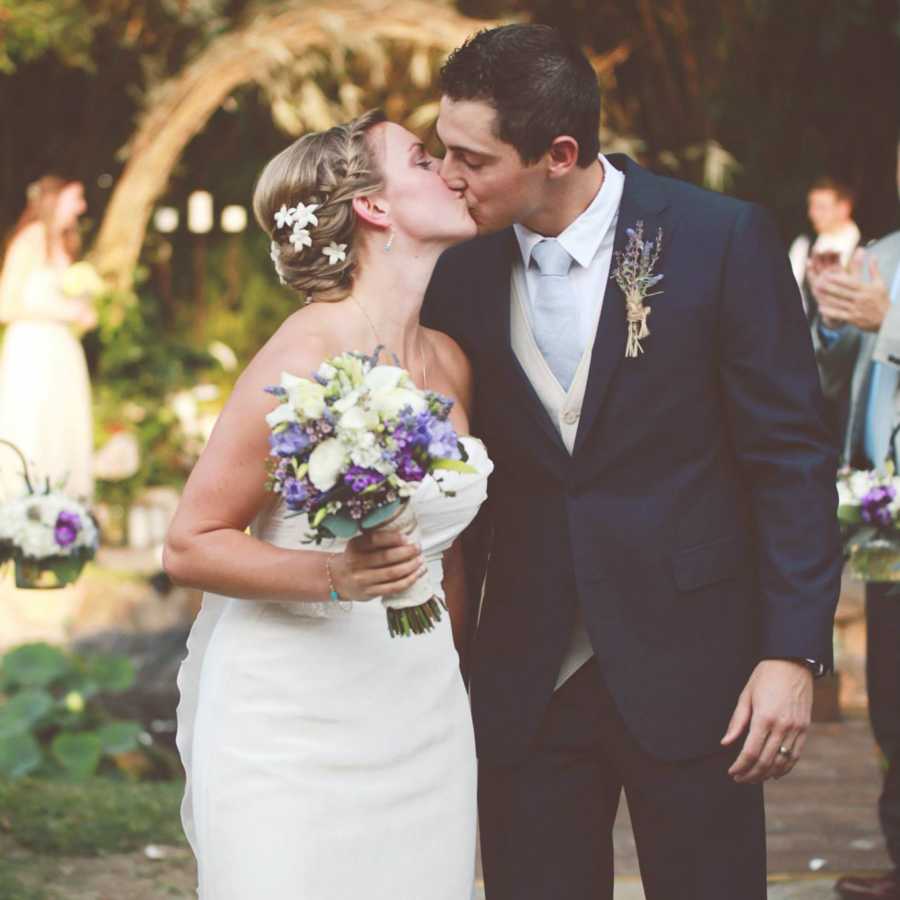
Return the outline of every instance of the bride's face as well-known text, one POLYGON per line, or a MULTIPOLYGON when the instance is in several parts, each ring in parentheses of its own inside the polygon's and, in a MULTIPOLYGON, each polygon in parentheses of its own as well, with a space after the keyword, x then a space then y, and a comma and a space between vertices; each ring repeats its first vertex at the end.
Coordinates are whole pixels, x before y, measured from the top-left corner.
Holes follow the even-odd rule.
POLYGON ((389 207, 391 226, 398 232, 418 243, 447 246, 466 240, 476 234, 476 227, 461 192, 449 188, 440 175, 440 161, 428 154, 419 138, 403 127, 394 123, 385 123, 374 128, 372 137, 378 152, 385 180, 383 195, 389 207))

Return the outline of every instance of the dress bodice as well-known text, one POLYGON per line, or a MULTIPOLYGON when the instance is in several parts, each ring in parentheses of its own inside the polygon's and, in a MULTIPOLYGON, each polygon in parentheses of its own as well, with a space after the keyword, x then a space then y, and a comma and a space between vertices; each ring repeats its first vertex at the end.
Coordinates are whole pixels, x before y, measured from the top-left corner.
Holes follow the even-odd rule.
MULTIPOLYGON (((440 473, 440 486, 432 475, 425 478, 410 499, 422 532, 422 550, 429 568, 433 585, 440 586, 443 580, 442 556, 474 518, 487 495, 487 481, 494 468, 484 444, 474 436, 463 436, 461 440, 468 454, 468 463, 478 471, 468 474, 445 470, 440 473)), ((307 516, 292 514, 282 501, 277 501, 261 512, 251 525, 251 535, 281 548, 320 550, 324 552, 340 552, 347 542, 339 540, 329 541, 319 545, 303 543, 312 530, 307 516)), ((324 603, 284 603, 290 610, 299 615, 325 616, 334 604, 324 603)))

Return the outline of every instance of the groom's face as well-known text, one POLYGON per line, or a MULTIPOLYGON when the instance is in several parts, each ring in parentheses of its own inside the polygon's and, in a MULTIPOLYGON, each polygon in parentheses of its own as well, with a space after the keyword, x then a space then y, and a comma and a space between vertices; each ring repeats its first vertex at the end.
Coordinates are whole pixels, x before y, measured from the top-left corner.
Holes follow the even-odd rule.
POLYGON ((481 234, 502 230, 515 222, 526 221, 541 207, 547 182, 545 158, 533 164, 524 164, 516 148, 498 138, 497 113, 488 102, 468 100, 454 101, 444 95, 435 131, 446 151, 441 168, 441 176, 452 190, 460 191, 481 234))

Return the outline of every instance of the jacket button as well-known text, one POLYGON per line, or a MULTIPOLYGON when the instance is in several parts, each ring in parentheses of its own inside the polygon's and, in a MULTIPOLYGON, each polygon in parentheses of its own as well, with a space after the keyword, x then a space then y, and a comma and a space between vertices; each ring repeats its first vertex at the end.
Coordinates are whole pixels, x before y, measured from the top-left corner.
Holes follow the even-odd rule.
POLYGON ((562 418, 563 422, 567 425, 574 425, 578 422, 580 415, 578 411, 574 410, 568 410, 563 413, 562 418))

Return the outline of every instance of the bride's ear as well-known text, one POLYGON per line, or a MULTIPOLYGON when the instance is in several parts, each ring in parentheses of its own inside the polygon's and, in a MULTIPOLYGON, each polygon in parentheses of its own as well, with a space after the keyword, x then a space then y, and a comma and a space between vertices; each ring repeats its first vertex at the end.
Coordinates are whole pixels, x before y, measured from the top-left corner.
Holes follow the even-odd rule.
POLYGON ((353 210, 358 218, 377 228, 386 229, 391 226, 390 207, 383 197, 376 195, 355 197, 352 202, 353 210))

